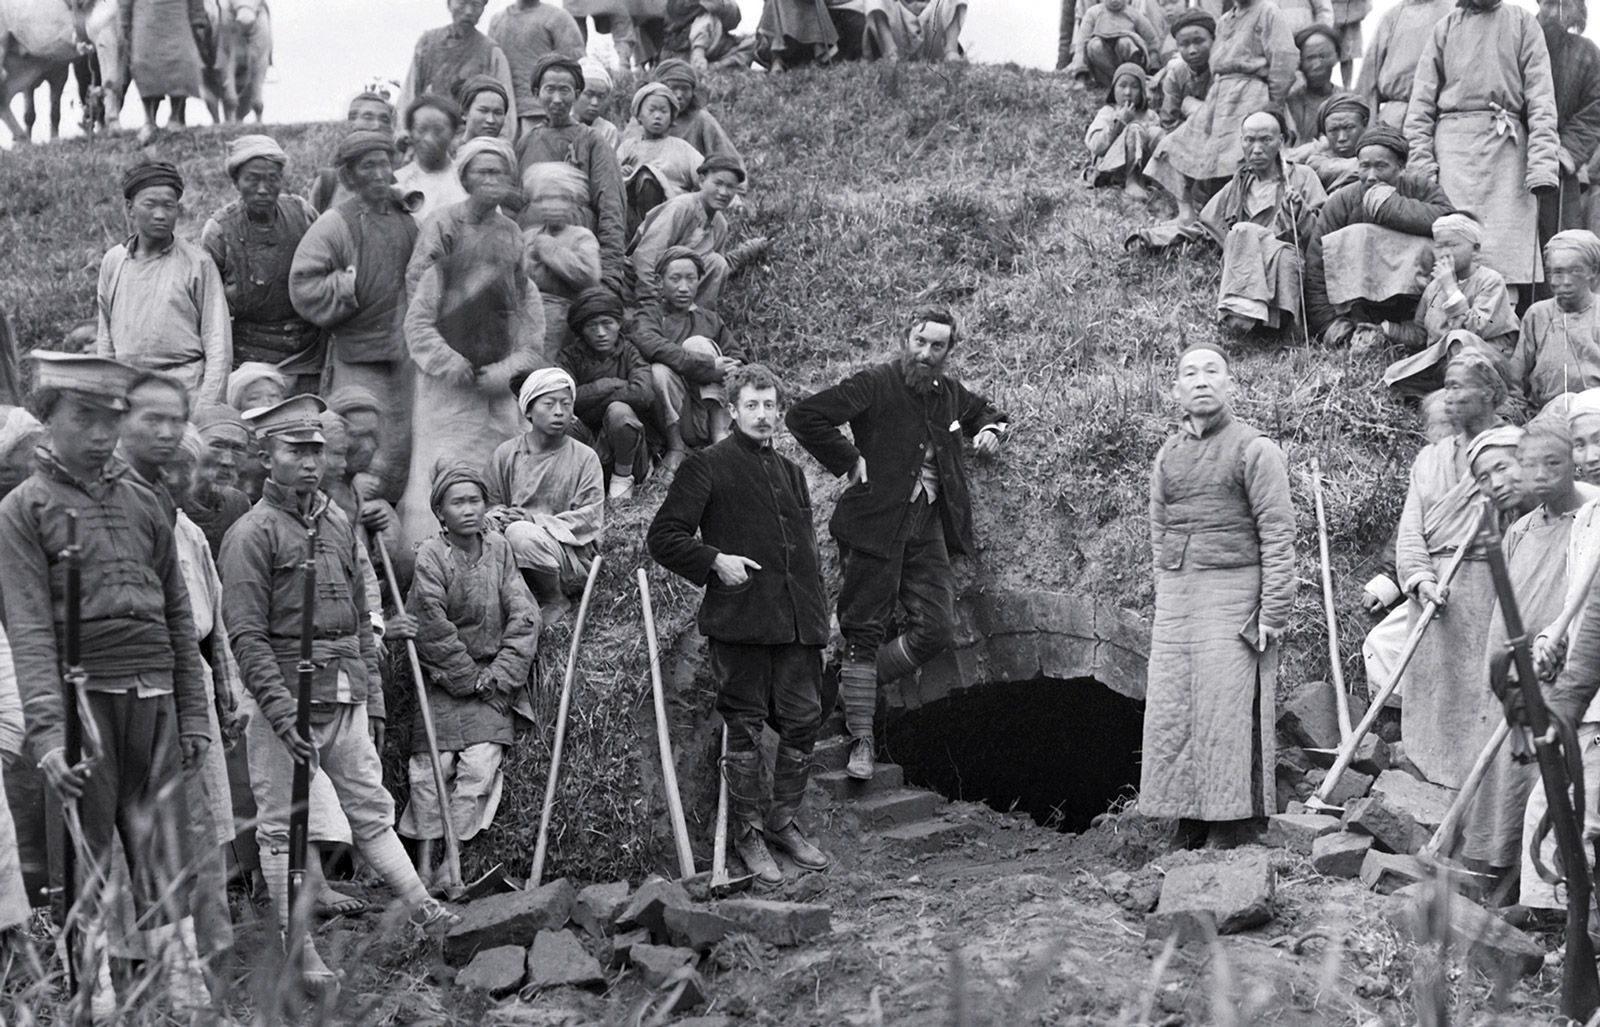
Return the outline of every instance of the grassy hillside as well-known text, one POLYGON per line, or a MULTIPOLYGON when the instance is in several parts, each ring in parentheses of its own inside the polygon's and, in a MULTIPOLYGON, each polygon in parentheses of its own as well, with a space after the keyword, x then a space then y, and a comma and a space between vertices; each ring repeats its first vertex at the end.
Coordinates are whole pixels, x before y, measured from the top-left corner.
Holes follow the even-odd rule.
MULTIPOLYGON (((1175 418, 1168 392, 1176 351, 1192 339, 1215 337, 1212 315, 1218 272, 1213 250, 1149 258, 1123 252, 1129 230, 1170 210, 1132 205, 1117 191, 1092 192, 1081 181, 1090 100, 1056 77, 1010 67, 862 67, 721 79, 710 104, 748 156, 752 185, 739 233, 775 239, 766 264, 735 279, 723 311, 754 352, 804 393, 893 352, 914 304, 948 303, 962 319, 965 340, 954 356, 958 373, 1013 414, 1014 429, 1002 458, 972 465, 981 553, 962 571, 966 584, 1072 590, 1148 614, 1151 601, 1146 504, 1149 461, 1175 418)), ((1236 362, 1240 414, 1287 446, 1296 495, 1302 587, 1287 651, 1286 685, 1327 675, 1308 466, 1319 455, 1326 475, 1347 677, 1360 686, 1359 642, 1368 622, 1355 603, 1378 547, 1399 515, 1407 466, 1419 442, 1408 415, 1381 392, 1379 361, 1299 346, 1243 351, 1236 362)), ((586 878, 637 875, 661 856, 645 659, 633 570, 646 562, 639 539, 660 493, 651 487, 614 519, 569 744, 550 873, 586 878)), ((99 254, 123 232, 117 172, 135 156, 131 139, 17 150, 0 160, 0 301, 12 312, 25 344, 52 346, 73 323, 91 316, 99 254)), ((545 740, 529 736, 514 758, 500 823, 467 850, 473 867, 504 858, 520 869, 531 849, 547 757, 545 740)), ((204 130, 158 140, 150 152, 180 162, 192 183, 186 202, 189 234, 232 192, 222 170, 225 132, 204 130)), ((290 184, 301 187, 331 149, 335 126, 283 126, 271 129, 291 152, 290 184)), ((674 692, 681 746, 691 758, 710 757, 710 734, 691 730, 710 697, 687 680, 674 692)), ((669 640, 689 625, 697 593, 653 571, 662 636, 669 640)), ((548 634, 541 664, 558 675, 566 636, 548 634)), ((819 523, 831 509, 837 486, 816 478, 819 523)))

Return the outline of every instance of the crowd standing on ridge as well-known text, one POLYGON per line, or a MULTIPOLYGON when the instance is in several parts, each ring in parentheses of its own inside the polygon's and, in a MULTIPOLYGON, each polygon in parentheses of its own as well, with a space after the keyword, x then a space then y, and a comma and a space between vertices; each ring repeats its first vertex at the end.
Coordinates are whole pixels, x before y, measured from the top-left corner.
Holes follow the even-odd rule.
MULTIPOLYGON (((239 197, 206 219, 196 245, 176 233, 186 181, 173 164, 145 158, 121 177, 130 235, 104 255, 88 352, 32 351, 32 391, 0 409, 0 740, 8 801, 0 810, 0 927, 19 925, 46 896, 45 805, 74 812, 91 865, 118 884, 90 914, 113 927, 110 953, 160 966, 172 1010, 202 1023, 220 1016, 207 966, 232 945, 225 884, 237 872, 288 926, 296 767, 310 767, 306 899, 321 916, 362 909, 321 875, 318 847, 352 845, 422 932, 447 931, 459 915, 432 894, 441 840, 473 838, 494 820, 542 629, 567 616, 606 542, 607 513, 656 482, 666 490, 646 536, 652 559, 697 587, 723 724, 733 852, 763 886, 832 864, 797 819, 834 676, 855 779, 873 777, 879 685, 909 677, 953 644, 955 557, 975 551, 966 462, 1001 452, 1009 416, 951 374, 962 326, 938 306, 906 312, 894 357, 804 398, 751 356, 717 311, 729 280, 754 269, 767 241, 736 238, 730 216, 753 183, 738 145, 702 101, 709 70, 874 56, 959 60, 962 0, 769 0, 754 38, 737 37, 727 0, 669 0, 665 21, 638 25, 602 5, 516 0, 479 32, 485 0, 448 0, 450 23, 418 40, 397 106, 379 91, 357 94, 327 168, 296 168, 308 195, 288 192, 289 156, 268 134, 232 138, 224 167, 239 197), (438 743, 408 739, 409 802, 399 813, 383 779, 385 643, 415 645, 438 743), (829 520, 844 580, 832 604, 842 645, 826 664, 832 630, 806 474, 771 445, 783 425, 823 469, 848 483, 829 520), (588 17, 617 41, 620 70, 584 55, 588 17), (602 116, 636 64, 644 73, 621 126, 602 116), (69 761, 67 724, 78 716, 92 759, 69 761), (770 775, 758 744, 767 725, 779 736, 770 775), (82 633, 76 665, 68 666, 68 624, 82 633), (300 682, 309 679, 309 730, 300 724, 300 682)), ((1495 525, 1554 710, 1592 738, 1600 731, 1600 595, 1590 588, 1600 560, 1600 249, 1585 195, 1600 141, 1600 50, 1583 38, 1584 0, 1541 0, 1537 16, 1494 0, 1405 0, 1381 18, 1352 83, 1368 8, 1361 0, 1235 0, 1225 9, 1148 0, 1063 4, 1063 69, 1107 96, 1086 134, 1093 176, 1142 202, 1165 190, 1177 216, 1133 233, 1130 246, 1216 245, 1223 256, 1216 319, 1233 345, 1197 341, 1178 354, 1172 388, 1182 418, 1154 460, 1149 510, 1155 594, 1139 807, 1178 822, 1185 844, 1236 845, 1280 806, 1273 775, 1277 662, 1295 591, 1295 518, 1283 449, 1232 413, 1237 347, 1316 345, 1387 354, 1386 385, 1419 405, 1429 443, 1415 458, 1389 570, 1366 585, 1368 679, 1390 677, 1413 626, 1446 609, 1415 649, 1399 713, 1407 758, 1426 780, 1459 788, 1502 717, 1489 668, 1507 645, 1479 526, 1495 525)), ((1468 811, 1460 856, 1540 910, 1559 905, 1527 854, 1545 809, 1534 771, 1497 752, 1468 811)), ((295 967, 308 988, 333 989, 339 977, 308 941, 295 967)), ((89 966, 97 1012, 108 1017, 117 989, 104 958, 89 966)), ((1600 748, 1583 746, 1588 795, 1600 794, 1600 748)))

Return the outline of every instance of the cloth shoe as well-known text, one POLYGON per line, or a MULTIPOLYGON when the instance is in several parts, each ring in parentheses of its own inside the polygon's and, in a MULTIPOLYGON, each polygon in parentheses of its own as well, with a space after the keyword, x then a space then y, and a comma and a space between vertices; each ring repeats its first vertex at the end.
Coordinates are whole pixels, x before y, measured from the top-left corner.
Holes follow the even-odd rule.
POLYGON ((635 483, 632 475, 613 475, 608 488, 608 499, 615 501, 620 501, 628 498, 632 495, 635 483))
POLYGON ((781 884, 785 877, 774 860, 767 847, 761 831, 749 824, 738 824, 731 827, 735 833, 734 850, 749 871, 761 885, 773 886, 781 884))
POLYGON ((443 935, 460 923, 462 917, 437 900, 431 898, 426 900, 413 909, 409 916, 410 922, 430 937, 443 935))
POLYGON ((823 871, 828 869, 831 864, 830 858, 803 835, 795 822, 791 821, 781 829, 767 831, 765 839, 784 853, 801 869, 809 871, 823 871))
POLYGON ((869 780, 874 776, 875 760, 874 744, 871 736, 855 737, 846 769, 847 776, 859 780, 869 780))

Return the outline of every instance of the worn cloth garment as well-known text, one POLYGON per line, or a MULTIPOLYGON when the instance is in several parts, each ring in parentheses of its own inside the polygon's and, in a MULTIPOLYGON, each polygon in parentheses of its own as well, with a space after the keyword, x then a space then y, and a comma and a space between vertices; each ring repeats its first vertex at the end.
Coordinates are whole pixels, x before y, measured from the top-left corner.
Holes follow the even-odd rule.
POLYGON ((643 419, 650 415, 655 400, 650 365, 641 358, 629 338, 622 337, 610 353, 599 354, 580 338, 574 338, 562 351, 558 364, 570 373, 577 385, 574 413, 592 435, 602 464, 607 470, 622 466, 641 477, 649 470, 649 454, 643 419))
POLYGON ((234 838, 233 816, 225 752, 222 743, 217 708, 236 709, 241 691, 237 666, 221 616, 222 584, 207 540, 201 530, 180 509, 174 523, 175 551, 189 598, 197 640, 201 650, 202 678, 206 692, 208 727, 212 741, 198 774, 211 815, 208 822, 214 832, 210 845, 225 845, 234 838))
POLYGON ((1110 85, 1114 71, 1120 63, 1130 61, 1146 66, 1153 64, 1160 49, 1162 34, 1142 11, 1131 5, 1118 12, 1113 12, 1102 3, 1095 3, 1086 10, 1075 33, 1073 63, 1067 70, 1069 74, 1091 76, 1096 84, 1103 86, 1110 85))
POLYGON ((652 209, 638 230, 629 251, 630 263, 635 279, 634 292, 639 306, 648 306, 659 296, 659 283, 655 268, 660 255, 672 246, 685 246, 700 255, 707 268, 695 300, 697 304, 714 308, 731 271, 723 252, 731 230, 722 212, 708 210, 699 193, 678 196, 652 209))
POLYGON ((196 30, 210 28, 204 6, 191 0, 119 0, 120 18, 124 33, 121 37, 129 49, 129 70, 141 98, 171 97, 176 99, 202 96, 203 58, 196 39, 196 30))
POLYGON ((234 367, 249 360, 275 364, 291 360, 296 373, 319 373, 314 360, 294 360, 298 357, 314 357, 320 331, 294 309, 288 283, 296 249, 318 214, 301 196, 281 193, 269 221, 254 222, 237 199, 212 215, 203 226, 200 244, 218 268, 231 318, 234 367))
POLYGON ((439 171, 429 171, 423 168, 420 163, 413 161, 395 171, 395 185, 405 194, 421 194, 422 202, 410 213, 420 223, 425 223, 429 217, 443 209, 466 200, 467 194, 460 180, 456 166, 449 162, 439 171))
POLYGON ((1358 180, 1358 156, 1340 157, 1332 151, 1325 135, 1285 152, 1285 156, 1288 160, 1305 165, 1316 173, 1328 194, 1358 180))
POLYGON ((741 155, 730 136, 711 112, 696 104, 692 104, 685 110, 680 112, 669 129, 669 134, 685 141, 706 156, 727 156, 742 161, 741 155))
POLYGON ((1245 316, 1273 329, 1301 321, 1301 289, 1302 251, 1313 235, 1317 212, 1327 197, 1318 177, 1305 166, 1281 160, 1277 179, 1262 179, 1249 168, 1241 168, 1201 211, 1201 222, 1223 251, 1223 267, 1218 299, 1218 314, 1245 316))
POLYGON ((1587 227, 1583 199, 1584 185, 1579 178, 1579 170, 1587 167, 1600 147, 1600 47, 1580 34, 1562 31, 1544 33, 1552 70, 1552 80, 1556 104, 1557 128, 1560 144, 1570 159, 1572 170, 1560 169, 1559 195, 1549 202, 1541 202, 1541 234, 1545 238, 1559 230, 1587 227))
POLYGON ((203 249, 176 237, 167 249, 154 253, 141 253, 135 236, 107 251, 100 268, 97 290, 96 352, 145 369, 163 371, 180 380, 193 403, 221 401, 228 372, 232 371, 232 331, 227 298, 216 266, 203 249))
POLYGON ((1491 268, 1478 263, 1466 278, 1458 281, 1457 286, 1466 303, 1451 305, 1448 291, 1438 281, 1430 281, 1423 292, 1412 321, 1386 324, 1386 329, 1393 340, 1413 352, 1439 350, 1433 355, 1439 363, 1444 359, 1443 341, 1448 332, 1460 329, 1471 332, 1495 348, 1504 356, 1508 356, 1515 345, 1519 322, 1513 310, 1504 279, 1491 268))
POLYGON ((1175 196, 1182 195, 1183 179, 1207 180, 1231 177, 1240 167, 1243 154, 1239 131, 1245 118, 1273 104, 1283 104, 1294 79, 1300 55, 1276 5, 1255 0, 1246 6, 1236 6, 1221 16, 1210 60, 1213 85, 1198 109, 1158 145, 1146 167, 1146 173, 1175 196))
POLYGON ((567 321, 567 314, 572 298, 582 291, 599 286, 601 271, 599 243, 594 234, 584 227, 572 225, 553 229, 547 226, 525 230, 524 235, 530 278, 538 287, 544 311, 545 335, 543 355, 546 362, 554 363, 571 336, 567 321))
POLYGON ((426 266, 417 283, 404 326, 408 352, 416 369, 414 433, 407 484, 398 505, 402 550, 408 552, 438 531, 429 499, 433 471, 440 463, 470 455, 479 460, 522 430, 522 415, 509 384, 514 377, 545 364, 546 311, 538 291, 528 279, 521 235, 512 221, 492 209, 477 220, 468 202, 443 210, 428 223, 411 266, 426 266))
POLYGON ((947 39, 959 37, 967 12, 967 0, 927 0, 918 10, 904 0, 866 0, 866 33, 863 46, 864 54, 872 59, 894 51, 901 59, 936 61, 963 56, 964 50, 958 42, 953 53, 947 52, 947 39))
POLYGON ((1436 25, 1419 59, 1404 128, 1412 149, 1409 167, 1420 174, 1436 174, 1439 184, 1459 209, 1472 211, 1483 226, 1485 237, 1480 259, 1511 283, 1537 283, 1544 279, 1536 229, 1538 206, 1533 190, 1558 186, 1558 138, 1556 104, 1548 53, 1536 18, 1525 9, 1502 3, 1490 10, 1459 6, 1436 25))
POLYGON ((657 139, 647 138, 636 124, 630 124, 617 147, 617 156, 625 183, 631 183, 640 172, 648 169, 669 199, 698 189, 698 169, 705 157, 688 142, 670 135, 657 139))
POLYGON ((1170 132, 1200 108, 1211 88, 1212 76, 1210 65, 1198 72, 1193 69, 1179 56, 1175 56, 1168 61, 1159 83, 1160 103, 1159 115, 1162 128, 1170 132))
MULTIPOLYGON (((1559 615, 1567 595, 1569 578, 1574 568, 1570 561, 1571 537, 1577 510, 1554 516, 1543 505, 1515 521, 1504 533, 1502 548, 1524 626, 1530 635, 1537 635, 1559 615)), ((1537 763, 1519 764, 1512 759, 1512 747, 1504 744, 1490 765, 1464 821, 1462 858, 1481 861, 1493 867, 1517 866, 1528 796, 1538 780, 1537 763)), ((1467 679, 1468 686, 1487 691, 1490 662, 1508 648, 1507 636, 1498 601, 1494 602, 1481 669, 1467 679)), ((1486 729, 1478 737, 1457 739, 1460 746, 1477 752, 1504 719, 1497 708, 1486 719, 1486 729)), ((1578 482, 1581 497, 1588 503, 1600 490, 1578 482)))
POLYGON ((1141 760, 1140 808, 1144 815, 1222 821, 1264 816, 1276 809, 1274 737, 1277 646, 1260 653, 1255 645, 1259 628, 1283 629, 1288 623, 1294 592, 1294 520, 1285 459, 1278 445, 1226 412, 1202 434, 1187 417, 1157 454, 1152 475, 1150 514, 1156 593, 1141 760))
POLYGON ((1393 191, 1373 212, 1366 200, 1367 186, 1358 180, 1332 193, 1319 211, 1306 253, 1305 299, 1307 324, 1319 336, 1335 318, 1343 316, 1356 323, 1381 321, 1385 318, 1370 316, 1368 308, 1402 296, 1421 296, 1431 264, 1432 222, 1454 208, 1436 183, 1419 176, 1402 174, 1393 191))
POLYGON ((405 351, 403 324, 408 302, 404 275, 420 231, 412 216, 390 203, 375 209, 354 197, 329 210, 314 223, 296 251, 290 274, 290 295, 297 313, 328 331, 329 363, 324 395, 349 385, 371 390, 383 411, 387 424, 373 461, 371 497, 395 503, 403 492, 410 459, 413 369, 405 351))
MULTIPOLYGON (((579 124, 560 127, 541 126, 525 134, 516 144, 520 171, 525 174, 532 164, 551 162, 568 164, 582 171, 588 182, 587 202, 581 207, 582 225, 595 233, 600 245, 603 281, 616 291, 621 291, 625 283, 626 201, 621 172, 614 149, 592 128, 579 124)), ((519 223, 526 229, 535 226, 531 211, 525 211, 519 223)))
POLYGON ((1431 30, 1456 6, 1451 0, 1402 0, 1381 15, 1361 65, 1354 92, 1368 99, 1373 111, 1374 122, 1397 127, 1403 125, 1412 89, 1417 62, 1429 43, 1431 30))
MULTIPOLYGON (((1477 755, 1500 706, 1490 690, 1482 687, 1480 657, 1493 610, 1495 592, 1477 540, 1467 537, 1480 499, 1468 466, 1465 440, 1457 434, 1424 447, 1415 458, 1397 535, 1397 568, 1404 591, 1413 595, 1421 582, 1434 581, 1459 546, 1472 546, 1450 586, 1448 612, 1428 627, 1405 676, 1402 725, 1407 755, 1428 780, 1456 789, 1460 786, 1477 755)), ((1417 620, 1414 614, 1406 626, 1412 631, 1417 620)))
POLYGON ((1333 25, 1340 38, 1340 52, 1345 60, 1354 60, 1364 49, 1363 42, 1362 23, 1371 11, 1371 0, 1331 0, 1333 25))
POLYGON ((1281 15, 1292 36, 1313 24, 1333 26, 1333 14, 1331 0, 1284 0, 1279 5, 1281 15))
MULTIPOLYGON (((454 836, 458 842, 469 841, 492 824, 503 793, 504 778, 502 765, 506 744, 481 742, 453 750, 439 752, 440 766, 448 793, 448 805, 454 836)), ((412 753, 407 762, 407 777, 411 794, 396 826, 397 832, 404 837, 436 841, 445 837, 431 752, 412 753)))
POLYGON ((769 65, 775 59, 794 62, 816 61, 826 63, 839 52, 839 33, 830 15, 826 0, 769 0, 764 3, 756 31, 756 57, 769 65))
POLYGON ((1100 107, 1086 134, 1085 143, 1095 161, 1095 182, 1122 180, 1128 173, 1140 171, 1163 134, 1158 112, 1148 107, 1140 111, 1131 119, 1125 122, 1118 107, 1111 105, 1100 107))
POLYGON ((498 81, 511 99, 500 135, 508 140, 516 138, 519 107, 512 65, 496 41, 477 29, 452 24, 423 32, 418 39, 404 84, 395 105, 402 112, 418 97, 429 94, 449 98, 457 96, 459 88, 476 75, 487 75, 498 81))
MULTIPOLYGON (((28 923, 30 915, 30 904, 25 885, 16 827, 8 804, 0 801, 0 931, 28 923)), ((21 760, 25 725, 10 648, 4 629, 0 626, 0 755, 4 760, 7 775, 21 760)))
POLYGON ((508 125, 515 126, 519 118, 528 124, 543 120, 544 111, 531 85, 532 70, 540 57, 553 52, 577 59, 583 56, 585 43, 574 17, 551 0, 520 0, 494 15, 489 24, 488 35, 499 45, 509 65, 516 118, 508 118, 508 125))
POLYGON ((668 311, 660 307, 640 312, 632 337, 642 356, 650 363, 657 414, 664 432, 676 425, 686 446, 697 447, 713 441, 710 436, 710 409, 726 404, 722 372, 717 369, 716 357, 724 356, 746 361, 746 351, 715 313, 695 306, 686 311, 668 311))
POLYGON ((1317 139, 1322 133, 1321 112, 1328 101, 1345 92, 1330 83, 1325 91, 1313 92, 1302 78, 1292 86, 1284 102, 1285 112, 1288 116, 1291 130, 1289 140, 1295 144, 1303 144, 1317 139))
POLYGON ((487 476, 490 489, 489 504, 507 524, 503 531, 520 568, 557 572, 565 588, 580 583, 598 547, 604 524, 604 491, 602 465, 593 449, 568 437, 548 452, 539 450, 527 434, 500 444, 490 459, 487 476))
POLYGON ((219 555, 222 540, 228 529, 250 509, 250 500, 244 493, 235 488, 223 486, 215 489, 209 498, 203 500, 192 491, 182 499, 181 506, 190 521, 200 528, 206 539, 213 558, 219 555))
POLYGON ((1509 371, 1513 388, 1521 391, 1521 402, 1530 412, 1539 411, 1560 394, 1580 392, 1600 385, 1600 305, 1592 299, 1584 311, 1572 313, 1562 311, 1554 298, 1532 303, 1522 320, 1520 336, 1510 358, 1509 371))

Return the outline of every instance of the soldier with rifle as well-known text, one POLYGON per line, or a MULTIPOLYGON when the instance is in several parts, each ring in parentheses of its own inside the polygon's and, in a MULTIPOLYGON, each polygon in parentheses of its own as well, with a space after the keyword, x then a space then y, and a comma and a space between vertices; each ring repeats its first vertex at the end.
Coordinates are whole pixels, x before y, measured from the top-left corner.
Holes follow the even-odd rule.
POLYGON ((291 917, 291 896, 298 901, 305 872, 304 807, 311 769, 320 766, 326 773, 347 816, 356 846, 410 913, 412 923, 430 932, 446 929, 459 919, 428 895, 395 832, 393 799, 384 787, 374 735, 382 725, 383 709, 376 648, 361 571, 362 557, 352 523, 320 488, 325 468, 321 399, 303 394, 249 414, 267 474, 261 500, 229 530, 222 543, 223 616, 249 697, 244 700, 251 783, 260 818, 257 830, 261 864, 280 924, 296 932, 286 937, 286 951, 298 958, 303 983, 316 990, 333 989, 337 981, 303 931, 300 910, 291 917))
MULTIPOLYGON (((127 466, 114 456, 137 370, 109 359, 35 351, 35 388, 28 402, 48 433, 32 475, 0 502, 0 566, 5 568, 4 604, 25 716, 28 749, 76 835, 68 849, 89 861, 64 877, 64 912, 71 910, 76 884, 97 880, 119 834, 130 866, 134 904, 166 971, 171 1010, 196 1020, 213 1015, 195 946, 193 923, 174 881, 187 860, 164 840, 182 838, 183 803, 175 800, 181 767, 198 767, 212 741, 203 672, 171 526, 152 492, 130 479, 127 466), (80 729, 85 743, 81 753, 72 751, 80 729)), ((79 904, 78 915, 95 915, 98 897, 91 892, 79 904)), ((93 971, 73 977, 79 987, 96 984, 93 971)), ((110 989, 101 986, 101 1009, 110 989)))

